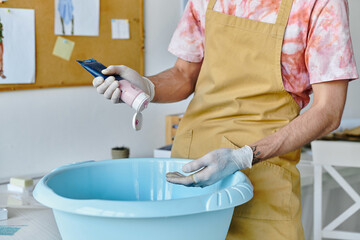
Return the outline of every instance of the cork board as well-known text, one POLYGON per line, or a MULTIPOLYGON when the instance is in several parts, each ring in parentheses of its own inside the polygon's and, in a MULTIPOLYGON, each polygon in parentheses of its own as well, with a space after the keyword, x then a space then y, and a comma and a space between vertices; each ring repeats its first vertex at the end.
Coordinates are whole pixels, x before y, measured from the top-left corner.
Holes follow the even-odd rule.
POLYGON ((94 37, 76 36, 62 36, 76 43, 69 62, 53 55, 52 54, 55 43, 58 36, 54 34, 54 28, 55 0, 9 0, 0 5, 3 8, 12 8, 35 9, 36 74, 34 84, 0 84, 0 91, 63 87, 84 86, 91 85, 93 78, 75 61, 93 58, 106 65, 126 65, 136 70, 141 74, 144 74, 144 38, 143 15, 143 0, 100 0, 100 15, 99 36, 94 37), (112 39, 111 34, 111 19, 128 19, 130 24, 130 39, 112 39))

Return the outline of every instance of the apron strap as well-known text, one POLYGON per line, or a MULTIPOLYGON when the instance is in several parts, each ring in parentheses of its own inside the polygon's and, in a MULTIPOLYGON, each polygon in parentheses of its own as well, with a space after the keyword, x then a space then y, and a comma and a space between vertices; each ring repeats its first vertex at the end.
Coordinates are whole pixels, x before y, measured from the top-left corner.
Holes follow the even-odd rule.
POLYGON ((278 13, 277 19, 275 24, 283 26, 285 28, 287 25, 289 17, 293 3, 293 0, 282 0, 281 3, 278 13))
POLYGON ((217 0, 209 0, 208 6, 207 9, 209 10, 213 10, 213 9, 215 5, 217 0))

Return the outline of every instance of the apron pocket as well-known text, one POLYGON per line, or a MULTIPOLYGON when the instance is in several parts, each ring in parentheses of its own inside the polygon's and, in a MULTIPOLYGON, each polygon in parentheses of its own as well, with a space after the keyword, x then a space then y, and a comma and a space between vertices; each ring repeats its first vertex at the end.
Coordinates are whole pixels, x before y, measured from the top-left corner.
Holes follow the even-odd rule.
POLYGON ((171 157, 174 158, 184 158, 188 159, 190 155, 190 148, 192 140, 193 132, 192 130, 189 130, 181 134, 175 136, 174 142, 172 148, 171 157))
POLYGON ((227 138, 228 137, 222 136, 221 143, 221 148, 228 148, 235 149, 241 147, 237 145, 227 138))
MULTIPOLYGON (((255 219, 270 220, 291 220, 292 218, 291 204, 290 200, 292 195, 292 177, 290 171, 275 164, 271 163, 272 159, 267 160, 256 164, 250 169, 240 170, 248 176, 254 187, 254 196, 252 200, 240 206, 235 208, 234 215, 236 217, 243 217, 255 219)), ((243 147, 231 141, 228 137, 223 136, 222 139, 221 147, 234 149, 236 148, 243 147)), ((275 159, 279 162, 279 157, 275 159)))
POLYGON ((269 160, 256 164, 250 169, 246 169, 244 173, 248 176, 254 187, 254 195, 253 199, 243 205, 235 208, 234 216, 266 220, 291 220, 292 218, 290 201, 292 193, 292 180, 291 173, 287 170, 277 165, 273 164, 269 160))

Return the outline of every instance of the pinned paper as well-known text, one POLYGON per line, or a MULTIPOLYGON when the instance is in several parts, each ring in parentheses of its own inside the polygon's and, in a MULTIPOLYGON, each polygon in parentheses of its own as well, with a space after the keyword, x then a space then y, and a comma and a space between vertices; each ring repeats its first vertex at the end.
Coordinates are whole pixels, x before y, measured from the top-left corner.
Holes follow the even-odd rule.
POLYGON ((35 60, 35 11, 32 9, 0 8, 0 35, 3 37, 0 42, 0 84, 27 84, 35 82, 35 71, 36 67, 35 60), (21 66, 21 71, 19 71, 19 66, 21 66))
POLYGON ((75 42, 72 41, 64 38, 62 37, 58 37, 53 51, 53 55, 54 55, 61 58, 66 60, 69 61, 72 54, 72 52, 74 48, 75 42))
POLYGON ((127 19, 112 19, 111 23, 112 31, 112 39, 130 39, 130 31, 129 20, 127 19))
POLYGON ((99 36, 100 9, 100 0, 53 0, 55 5, 54 24, 55 35, 59 35, 87 36, 99 36))

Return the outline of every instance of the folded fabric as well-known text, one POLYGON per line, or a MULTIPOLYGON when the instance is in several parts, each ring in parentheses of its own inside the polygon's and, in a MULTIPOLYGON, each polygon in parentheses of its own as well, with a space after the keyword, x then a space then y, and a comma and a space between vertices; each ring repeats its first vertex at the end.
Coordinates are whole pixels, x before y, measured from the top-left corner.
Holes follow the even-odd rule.
POLYGON ((351 141, 360 141, 360 126, 355 128, 349 129, 345 129, 344 131, 334 132, 327 135, 319 139, 322 140, 332 140, 351 141))
POLYGON ((342 132, 345 134, 351 136, 359 136, 360 138, 360 126, 352 129, 346 129, 342 132))

